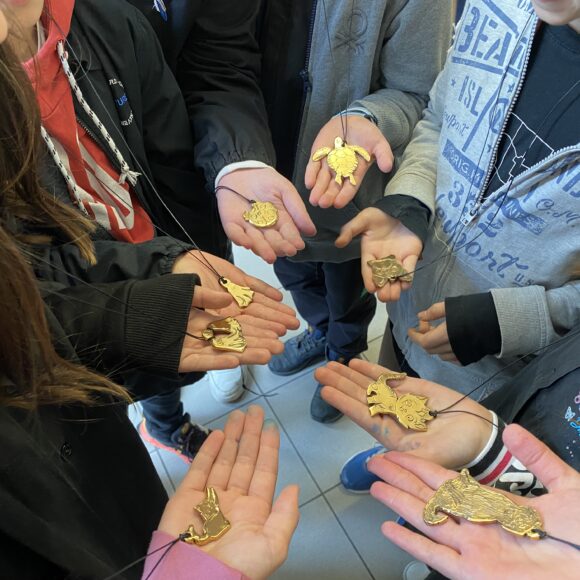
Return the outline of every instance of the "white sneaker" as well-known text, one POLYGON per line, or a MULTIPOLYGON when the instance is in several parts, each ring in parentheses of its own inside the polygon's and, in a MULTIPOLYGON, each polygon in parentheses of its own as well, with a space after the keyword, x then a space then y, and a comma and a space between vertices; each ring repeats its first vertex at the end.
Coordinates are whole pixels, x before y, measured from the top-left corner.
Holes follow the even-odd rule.
POLYGON ((215 400, 221 403, 231 403, 240 399, 244 393, 243 383, 244 383, 242 367, 238 367, 233 369, 215 370, 207 372, 210 383, 210 390, 215 400))
POLYGON ((431 572, 427 566, 423 563, 419 561, 410 561, 406 566, 403 571, 403 580, 425 580, 429 576, 431 572))

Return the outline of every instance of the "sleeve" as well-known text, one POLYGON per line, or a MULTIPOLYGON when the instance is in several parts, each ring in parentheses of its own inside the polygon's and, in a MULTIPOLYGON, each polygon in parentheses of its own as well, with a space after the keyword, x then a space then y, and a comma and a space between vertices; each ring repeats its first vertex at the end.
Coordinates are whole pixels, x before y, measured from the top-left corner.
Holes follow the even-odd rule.
POLYGON ((58 351, 60 340, 71 343, 81 363, 98 372, 114 375, 134 369, 145 370, 154 373, 177 376, 181 354, 195 287, 200 281, 195 275, 171 275, 146 280, 135 280, 104 284, 69 287, 55 283, 40 283, 40 288, 45 304, 62 329, 62 336, 53 338, 58 351))
POLYGON ((552 343, 571 329, 580 325, 580 281, 572 281, 559 288, 548 290, 541 286, 535 286, 495 289, 491 290, 501 331, 501 350, 498 357, 516 356, 534 352, 552 343))
POLYGON ((270 134, 266 110, 259 82, 261 58, 254 30, 261 3, 249 0, 236 0, 227 2, 203 2, 198 16, 179 59, 177 77, 185 99, 194 134, 196 164, 203 170, 207 181, 213 184, 218 173, 228 164, 248 160, 259 161, 271 166, 275 166, 275 156, 270 134))
POLYGON ((159 531, 155 531, 148 549, 148 556, 145 563, 142 579, 151 580, 162 580, 170 578, 174 580, 205 580, 210 578, 222 580, 248 580, 246 576, 223 563, 197 547, 178 541, 172 544, 173 539, 169 534, 159 531))
POLYGON ((466 365, 476 362, 485 356, 498 354, 501 349, 501 332, 491 292, 475 294, 455 297, 445 299, 445 308, 448 336, 453 351, 462 365, 466 365))
POLYGON ((481 484, 490 486, 508 492, 526 496, 536 496, 544 494, 547 490, 528 469, 512 455, 503 442, 503 434, 506 424, 492 412, 494 426, 490 438, 482 451, 472 462, 465 466, 473 477, 481 484))
POLYGON ((76 246, 72 244, 64 244, 47 247, 41 252, 35 264, 35 270, 38 278, 42 280, 55 281, 74 286, 78 283, 70 275, 89 283, 106 283, 132 279, 143 280, 171 273, 175 260, 182 254, 192 249, 192 246, 170 237, 159 237, 146 242, 134 244, 111 240, 96 240, 94 245, 97 262, 94 266, 89 265, 81 256, 76 246))
POLYGON ((370 112, 377 120, 377 124, 389 142, 393 150, 400 149, 408 144, 415 127, 427 102, 428 94, 445 61, 445 57, 450 44, 452 25, 451 0, 442 0, 431 3, 427 11, 423 0, 398 0, 390 10, 398 11, 387 28, 384 45, 381 55, 381 77, 379 81, 380 88, 370 95, 351 104, 350 108, 362 107, 370 112))
POLYGON ((400 195, 392 195, 379 199, 374 206, 394 218, 399 220, 403 225, 417 236, 421 241, 424 244, 427 237, 430 218, 430 211, 423 203, 416 199, 408 196, 400 195))

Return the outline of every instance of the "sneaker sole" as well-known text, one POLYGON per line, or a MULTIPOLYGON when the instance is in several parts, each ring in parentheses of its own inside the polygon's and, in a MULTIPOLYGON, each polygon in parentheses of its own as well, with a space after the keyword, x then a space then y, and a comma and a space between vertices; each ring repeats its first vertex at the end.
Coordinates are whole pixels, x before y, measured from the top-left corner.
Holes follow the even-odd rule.
POLYGON ((146 430, 145 421, 142 421, 139 427, 139 433, 142 439, 153 446, 173 454, 183 460, 186 464, 190 465, 192 461, 187 458, 184 454, 175 449, 160 442, 151 436, 146 430))
POLYGON ((311 360, 301 365, 290 371, 281 371, 273 370, 268 364, 268 369, 274 374, 278 376, 290 376, 299 372, 307 368, 325 360, 325 355, 321 355, 321 356, 311 360))

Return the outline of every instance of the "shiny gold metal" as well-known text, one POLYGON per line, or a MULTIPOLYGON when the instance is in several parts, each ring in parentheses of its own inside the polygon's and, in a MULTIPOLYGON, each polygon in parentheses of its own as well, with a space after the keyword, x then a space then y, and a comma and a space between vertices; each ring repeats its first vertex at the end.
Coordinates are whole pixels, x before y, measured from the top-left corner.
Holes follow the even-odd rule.
POLYGON ((333 149, 329 147, 322 147, 315 152, 312 157, 313 162, 319 161, 326 157, 329 167, 336 173, 335 180, 340 186, 347 177, 352 185, 356 185, 356 180, 353 175, 358 166, 358 161, 357 154, 368 162, 371 158, 370 154, 363 148, 359 146, 346 144, 341 137, 336 137, 333 149))
POLYGON ((428 398, 423 396, 409 393, 399 396, 387 383, 391 380, 402 380, 407 377, 406 373, 398 373, 392 372, 380 375, 378 379, 367 387, 367 402, 371 416, 388 414, 394 416, 403 427, 418 431, 427 431, 426 422, 433 419, 427 404, 428 398))
POLYGON ((278 211, 274 204, 270 202, 266 202, 252 201, 252 206, 250 210, 243 213, 243 219, 258 228, 266 228, 274 226, 277 222, 279 217, 278 211))
POLYGON ((251 304, 255 293, 251 288, 238 285, 226 278, 220 277, 219 282, 235 300, 240 308, 245 308, 251 304))
POLYGON ((440 524, 446 521, 449 515, 463 518, 474 523, 499 523, 503 529, 516 535, 528 537, 534 539, 540 539, 544 532, 542 519, 539 513, 531 507, 518 505, 506 496, 494 490, 481 485, 475 479, 471 477, 467 469, 463 469, 457 477, 443 483, 425 506, 423 515, 425 523, 432 525, 440 524))
POLYGON ((212 347, 218 350, 243 353, 247 346, 246 340, 242 333, 242 329, 240 324, 234 317, 230 317, 211 323, 210 323, 202 333, 203 339, 211 343, 212 347))
POLYGON ((382 288, 386 283, 393 283, 398 280, 405 282, 412 282, 413 278, 412 274, 407 272, 393 254, 384 258, 376 260, 370 260, 366 263, 372 270, 372 277, 373 281, 378 288, 382 288))
POLYGON ((221 511, 217 494, 213 487, 207 487, 205 491, 206 498, 194 508, 200 515, 203 521, 203 531, 201 535, 197 533, 193 525, 189 526, 186 533, 188 535, 182 540, 187 543, 202 546, 217 540, 221 537, 231 528, 231 524, 226 518, 221 511))

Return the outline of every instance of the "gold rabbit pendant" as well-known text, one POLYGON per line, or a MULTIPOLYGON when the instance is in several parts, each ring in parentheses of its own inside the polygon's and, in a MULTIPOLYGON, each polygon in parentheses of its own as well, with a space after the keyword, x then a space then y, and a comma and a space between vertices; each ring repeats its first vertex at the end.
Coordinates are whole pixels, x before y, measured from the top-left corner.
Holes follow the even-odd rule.
POLYGON ((202 534, 198 534, 193 525, 189 526, 183 541, 187 543, 202 546, 217 540, 221 537, 231 528, 231 524, 222 513, 219 503, 217 493, 213 487, 207 487, 205 491, 206 498, 194 508, 200 515, 203 521, 203 529, 202 534))
POLYGON ((242 333, 242 328, 240 323, 233 317, 229 317, 209 324, 202 334, 203 339, 211 343, 212 347, 218 350, 243 353, 247 346, 246 340, 242 333))

